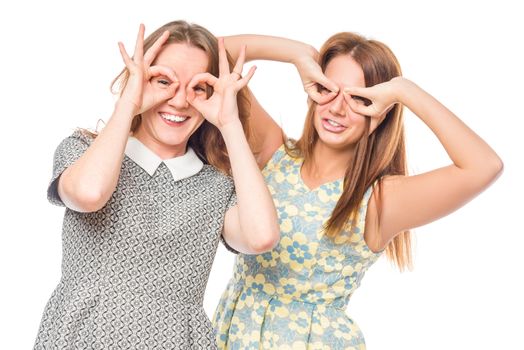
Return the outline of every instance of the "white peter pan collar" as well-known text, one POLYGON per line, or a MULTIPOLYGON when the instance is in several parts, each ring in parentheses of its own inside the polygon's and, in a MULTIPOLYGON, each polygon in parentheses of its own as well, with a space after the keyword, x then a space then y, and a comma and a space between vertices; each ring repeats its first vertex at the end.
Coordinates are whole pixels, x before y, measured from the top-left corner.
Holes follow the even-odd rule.
POLYGON ((189 147, 184 155, 168 159, 163 160, 157 155, 137 139, 134 137, 130 136, 126 144, 125 155, 127 156, 143 169, 151 176, 153 175, 162 162, 164 163, 170 171, 175 181, 177 181, 197 174, 203 168, 203 162, 198 157, 194 151, 189 147))

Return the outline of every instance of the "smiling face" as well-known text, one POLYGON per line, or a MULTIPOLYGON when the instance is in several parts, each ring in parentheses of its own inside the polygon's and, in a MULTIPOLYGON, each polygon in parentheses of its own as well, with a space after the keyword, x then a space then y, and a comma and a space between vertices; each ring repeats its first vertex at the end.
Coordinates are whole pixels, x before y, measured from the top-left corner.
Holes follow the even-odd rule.
POLYGON ((360 65, 348 54, 335 56, 328 64, 324 73, 331 80, 338 85, 340 92, 335 98, 324 104, 316 106, 314 117, 314 125, 319 137, 319 141, 328 147, 340 150, 348 150, 353 148, 366 131, 366 117, 356 113, 351 109, 345 100, 342 92, 345 87, 353 86, 356 87, 366 87, 365 82, 364 73, 360 65))
MULTIPOLYGON (((185 154, 188 141, 190 137, 200 126, 204 121, 202 115, 187 102, 187 87, 193 76, 207 71, 208 59, 206 52, 200 49, 185 43, 172 43, 164 47, 155 60, 154 64, 171 68, 175 73, 180 83, 173 97, 147 111, 142 114, 142 121, 133 135, 145 145, 164 159, 185 154)), ((160 76, 152 80, 153 87, 159 89, 166 88, 171 81, 166 77, 160 76)), ((205 94, 205 87, 197 87, 195 93, 200 94, 205 94)))

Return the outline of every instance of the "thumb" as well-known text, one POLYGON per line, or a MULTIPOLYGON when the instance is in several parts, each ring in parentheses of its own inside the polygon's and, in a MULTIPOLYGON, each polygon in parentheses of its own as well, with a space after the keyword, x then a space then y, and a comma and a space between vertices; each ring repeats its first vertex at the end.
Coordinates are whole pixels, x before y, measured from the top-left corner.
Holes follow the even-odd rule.
POLYGON ((189 104, 195 108, 199 113, 203 114, 204 101, 202 99, 198 98, 197 97, 195 92, 192 88, 187 90, 186 100, 189 104))
POLYGON ((357 102, 356 99, 360 101, 364 101, 365 100, 370 101, 366 98, 361 96, 359 88, 345 88, 343 92, 343 96, 346 102, 354 112, 366 116, 371 116, 376 114, 375 108, 373 104, 368 104, 357 102))
POLYGON ((177 81, 173 81, 167 88, 160 90, 157 94, 159 100, 162 101, 168 100, 172 98, 175 94, 178 87, 179 87, 179 82, 177 81))

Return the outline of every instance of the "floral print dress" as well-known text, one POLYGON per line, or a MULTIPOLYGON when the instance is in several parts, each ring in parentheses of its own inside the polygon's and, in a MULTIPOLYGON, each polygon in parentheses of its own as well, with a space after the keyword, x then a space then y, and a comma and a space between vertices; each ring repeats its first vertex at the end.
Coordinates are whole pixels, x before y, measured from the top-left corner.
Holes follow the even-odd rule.
POLYGON ((273 250, 259 255, 237 254, 234 270, 234 274, 221 298, 213 319, 219 349, 365 349, 364 338, 358 326, 346 315, 345 310, 351 294, 358 287, 365 272, 378 258, 381 254, 372 252, 366 244, 363 236, 365 215, 369 198, 371 194, 371 187, 367 190, 360 206, 356 222, 348 222, 344 231, 335 238, 324 236, 322 227, 331 214, 342 192, 343 183, 341 179, 324 184, 311 191, 301 179, 300 170, 303 159, 290 157, 281 145, 263 171, 267 183, 273 197, 278 214, 282 240, 273 250))

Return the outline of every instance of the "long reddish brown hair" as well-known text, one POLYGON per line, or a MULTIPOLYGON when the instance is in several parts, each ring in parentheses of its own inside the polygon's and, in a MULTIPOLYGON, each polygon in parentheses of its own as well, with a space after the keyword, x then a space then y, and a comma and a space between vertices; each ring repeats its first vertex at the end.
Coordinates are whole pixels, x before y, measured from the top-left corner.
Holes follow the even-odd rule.
MULTIPOLYGON (((407 171, 402 106, 396 104, 387 114, 384 119, 370 135, 370 118, 366 118, 366 131, 356 145, 355 155, 347 167, 345 174, 342 194, 325 226, 326 235, 333 237, 339 235, 350 220, 356 221, 360 204, 367 189, 375 184, 374 195, 377 200, 377 206, 380 214, 380 196, 383 176, 392 175, 406 175, 407 171)), ((401 75, 401 69, 398 61, 390 49, 384 44, 378 41, 367 39, 357 34, 346 32, 333 35, 326 41, 320 51, 319 63, 323 71, 334 57, 341 55, 350 55, 363 69, 366 87, 372 86, 384 82, 401 75)), ((316 103, 312 103, 308 109, 303 135, 286 150, 290 155, 303 157, 305 162, 313 160, 313 150, 319 137, 314 125, 314 118, 316 103)), ((386 255, 401 269, 410 268, 412 263, 411 250, 411 238, 409 230, 398 234, 386 247, 386 255)))
MULTIPOLYGON (((185 43, 195 47, 204 51, 208 58, 208 64, 207 71, 217 77, 219 72, 218 47, 218 41, 208 30, 196 24, 191 24, 185 21, 173 21, 162 26, 147 37, 144 42, 144 51, 145 53, 165 31, 169 31, 170 34, 164 45, 175 43, 185 43)), ((214 166, 227 174, 231 174, 231 168, 229 158, 224 141, 219 130, 211 123, 205 120, 189 139, 188 144, 203 161, 214 166)), ((249 141, 249 126, 248 121, 250 105, 245 87, 237 93, 237 100, 240 120, 243 126, 244 132, 249 141)), ((126 67, 112 82, 111 88, 114 93, 120 93, 126 85, 129 77, 129 72, 126 67)), ((131 126, 131 132, 135 132, 139 127, 141 123, 141 114, 134 117, 131 126)), ((228 58, 230 69, 234 66, 231 58, 228 53, 228 58)), ((207 93, 209 97, 212 93, 212 89, 209 87, 207 93)))

